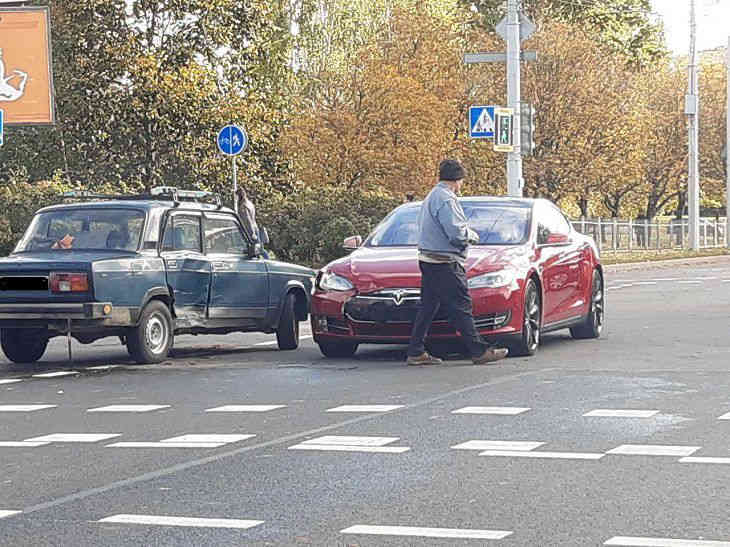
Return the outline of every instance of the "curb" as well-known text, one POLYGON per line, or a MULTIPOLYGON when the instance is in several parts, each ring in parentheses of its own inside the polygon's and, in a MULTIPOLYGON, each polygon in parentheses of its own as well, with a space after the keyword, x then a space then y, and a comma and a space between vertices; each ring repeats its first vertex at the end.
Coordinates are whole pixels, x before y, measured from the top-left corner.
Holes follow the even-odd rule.
POLYGON ((606 265, 604 267, 604 271, 611 273, 657 268, 668 268, 680 266, 689 266, 709 264, 727 263, 730 267, 730 255, 719 255, 715 256, 680 258, 652 261, 647 261, 606 265))

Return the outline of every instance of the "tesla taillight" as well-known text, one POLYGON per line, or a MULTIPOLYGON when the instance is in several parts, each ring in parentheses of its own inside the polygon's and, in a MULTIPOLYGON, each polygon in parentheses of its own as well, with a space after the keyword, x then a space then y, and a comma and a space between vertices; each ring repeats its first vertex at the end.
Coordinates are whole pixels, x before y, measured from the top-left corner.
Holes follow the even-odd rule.
POLYGON ((50 275, 50 288, 53 293, 88 292, 89 288, 88 277, 86 273, 76 273, 52 272, 50 275))

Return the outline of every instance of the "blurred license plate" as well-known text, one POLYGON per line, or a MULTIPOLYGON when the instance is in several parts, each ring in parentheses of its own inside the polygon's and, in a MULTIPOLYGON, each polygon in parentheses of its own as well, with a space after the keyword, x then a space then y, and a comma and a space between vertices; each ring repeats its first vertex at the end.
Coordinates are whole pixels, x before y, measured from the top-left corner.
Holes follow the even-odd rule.
POLYGON ((0 291, 48 291, 48 278, 44 277, 0 277, 0 291))

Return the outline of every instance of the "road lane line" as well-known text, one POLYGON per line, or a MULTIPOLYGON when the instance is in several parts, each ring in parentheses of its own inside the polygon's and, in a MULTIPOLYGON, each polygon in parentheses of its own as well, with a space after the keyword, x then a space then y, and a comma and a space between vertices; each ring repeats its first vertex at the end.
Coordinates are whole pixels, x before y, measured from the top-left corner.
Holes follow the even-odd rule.
POLYGON ((170 405, 110 405, 107 406, 89 409, 86 411, 91 413, 102 412, 126 412, 141 413, 170 408, 170 405))
POLYGON ((563 459, 596 460, 600 459, 606 454, 599 453, 558 452, 520 451, 494 450, 487 450, 480 453, 479 456, 515 457, 522 458, 530 458, 563 459))
POLYGON ((606 417, 629 418, 649 418, 654 416, 660 412, 656 410, 639 410, 617 409, 596 409, 581 415, 585 417, 606 417))
MULTIPOLYGON (((353 417, 331 424, 257 443, 176 464, 153 471, 122 479, 62 496, 24 508, 23 513, 29 514, 60 506, 137 484, 169 476, 250 452, 277 446, 315 435, 382 418, 380 414, 353 417)), ((484 382, 455 389, 406 405, 404 409, 416 409, 452 398, 522 379, 550 373, 560 370, 557 366, 538 369, 507 375, 484 382)))
POLYGON ((266 412, 278 409, 284 408, 288 405, 227 405, 208 409, 204 411, 213 413, 220 412, 266 412))
POLYGON ((324 436, 302 442, 301 444, 326 445, 333 445, 340 446, 344 445, 351 446, 383 446, 398 441, 400 437, 382 437, 360 436, 324 436))
POLYGON ((343 405, 325 410, 332 413, 337 412, 387 412, 398 409, 403 408, 405 405, 343 405))
POLYGON ((188 434, 160 440, 161 443, 221 443, 225 444, 238 442, 255 437, 255 434, 188 434))
POLYGON ((520 441, 501 441, 479 440, 471 440, 451 447, 452 449, 463 450, 477 450, 482 451, 491 450, 524 451, 531 451, 545 444, 544 442, 520 441))
POLYGON ((398 526, 359 525, 355 525, 340 531, 340 534, 382 535, 437 538, 462 539, 487 539, 496 540, 503 539, 511 535, 512 531, 467 529, 437 528, 398 526))
POLYGON ((59 433, 38 437, 26 439, 24 441, 33 442, 68 443, 93 443, 121 436, 121 434, 57 434, 59 433))
POLYGON ((5 385, 10 384, 17 383, 22 381, 22 379, 0 379, 0 385, 5 385))
POLYGON ((454 410, 450 413, 455 414, 500 415, 516 415, 524 413, 532 409, 528 407, 497 407, 475 406, 469 406, 454 410))
POLYGON ((730 458, 726 457, 684 457, 679 460, 680 463, 694 463, 717 464, 730 464, 730 458))
POLYGON ((32 375, 33 378, 53 378, 71 376, 81 374, 77 371, 59 371, 55 372, 45 373, 32 375))
POLYGON ((12 516, 21 513, 21 511, 15 510, 0 510, 0 519, 12 516))
POLYGON ((617 536, 606 541, 604 545, 612 546, 635 547, 730 547, 730 541, 695 540, 663 538, 643 537, 617 536))
POLYGON ((32 412, 40 410, 53 408, 57 408, 57 405, 39 404, 31 405, 0 405, 0 412, 32 412))
POLYGON ((702 282, 703 281, 691 280, 681 280, 683 281, 678 281, 678 284, 701 284, 702 282))
POLYGON ((23 447, 30 448, 48 445, 51 442, 47 441, 0 441, 0 448, 9 447, 15 447, 19 448, 23 447))
POLYGON ((264 523, 264 521, 254 520, 227 519, 215 518, 201 518, 166 516, 147 515, 127 514, 120 514, 101 519, 96 522, 103 523, 132 524, 169 526, 192 527, 221 528, 244 529, 249 529, 264 523))
POLYGON ((111 444, 105 446, 108 448, 187 448, 218 448, 224 446, 229 443, 189 443, 179 442, 119 442, 111 444))
POLYGON ((627 455, 662 456, 672 456, 685 457, 689 456, 701 448, 697 446, 682 446, 660 445, 641 445, 625 444, 608 451, 606 454, 627 455))
POLYGON ((409 451, 410 447, 371 446, 339 445, 325 444, 327 445, 309 444, 302 443, 287 448, 291 450, 328 451, 351 452, 376 453, 401 453, 409 451))

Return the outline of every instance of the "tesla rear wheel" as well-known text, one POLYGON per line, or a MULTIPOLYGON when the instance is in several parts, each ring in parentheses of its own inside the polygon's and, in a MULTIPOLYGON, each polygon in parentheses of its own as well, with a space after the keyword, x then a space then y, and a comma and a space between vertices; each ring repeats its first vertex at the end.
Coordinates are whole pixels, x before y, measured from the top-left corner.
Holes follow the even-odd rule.
POLYGON ((603 279, 601 273, 596 269, 593 274, 591 296, 591 304, 589 313, 583 324, 570 329, 572 337, 576 339, 594 339, 599 338, 603 330, 605 314, 605 295, 603 279))
POLYGON ((42 357, 46 350, 48 342, 48 335, 45 330, 25 329, 3 329, 0 333, 0 343, 7 358, 15 363, 35 363, 42 357))
POLYGON ((512 356, 534 356, 538 349, 540 341, 541 322, 542 312, 540 295, 534 279, 529 279, 525 289, 525 295, 522 330, 519 342, 510 348, 512 356))
POLYGON ((325 342, 323 341, 318 343, 320 350, 325 357, 332 358, 343 358, 352 357, 356 352, 358 348, 358 344, 353 342, 325 342))

